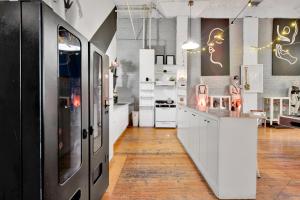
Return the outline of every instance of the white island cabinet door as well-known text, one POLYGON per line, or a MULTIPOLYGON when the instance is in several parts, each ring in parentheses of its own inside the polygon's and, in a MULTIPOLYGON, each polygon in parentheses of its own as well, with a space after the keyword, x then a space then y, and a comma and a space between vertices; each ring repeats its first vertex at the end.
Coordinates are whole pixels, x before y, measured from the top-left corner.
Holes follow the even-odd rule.
POLYGON ((178 125, 177 123, 177 134, 178 138, 182 144, 183 137, 184 125, 184 123, 183 125, 184 117, 183 118, 184 113, 183 108, 179 108, 178 110, 177 121, 178 125))
POLYGON ((189 133, 190 151, 190 155, 193 161, 197 164, 198 144, 199 146, 198 141, 199 141, 198 136, 198 129, 197 131, 199 115, 195 113, 191 113, 191 118, 190 122, 191 124, 189 133))
POLYGON ((189 140, 189 114, 188 110, 184 109, 183 112, 183 142, 182 140, 183 145, 187 151, 188 148, 189 140))
POLYGON ((202 171, 206 170, 207 160, 207 126, 206 119, 202 116, 200 116, 199 121, 199 131, 198 129, 199 135, 199 161, 198 168, 202 171))
POLYGON ((218 149, 219 141, 218 143, 219 138, 218 133, 218 122, 215 120, 208 118, 206 120, 207 125, 206 127, 207 147, 207 163, 206 167, 208 175, 208 181, 211 186, 217 190, 218 180, 218 149))

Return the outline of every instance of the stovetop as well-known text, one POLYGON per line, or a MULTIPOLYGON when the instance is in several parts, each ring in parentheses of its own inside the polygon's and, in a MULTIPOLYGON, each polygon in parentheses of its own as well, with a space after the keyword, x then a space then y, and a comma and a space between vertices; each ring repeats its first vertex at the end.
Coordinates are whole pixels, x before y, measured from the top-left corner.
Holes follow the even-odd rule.
POLYGON ((173 100, 169 101, 165 100, 156 100, 155 103, 155 107, 163 107, 168 108, 166 107, 175 108, 176 106, 176 105, 174 101, 173 100))

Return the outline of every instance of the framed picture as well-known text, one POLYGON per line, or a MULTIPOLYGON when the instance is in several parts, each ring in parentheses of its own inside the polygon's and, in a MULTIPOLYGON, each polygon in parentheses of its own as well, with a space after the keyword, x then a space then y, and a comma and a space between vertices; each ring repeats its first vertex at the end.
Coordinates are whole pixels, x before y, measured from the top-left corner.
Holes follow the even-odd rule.
POLYGON ((297 19, 273 19, 273 40, 272 51, 272 76, 300 76, 300 42, 299 23, 297 19))
POLYGON ((164 60, 164 55, 156 55, 155 58, 155 64, 162 65, 165 63, 164 60))
POLYGON ((166 58, 166 64, 169 65, 175 65, 175 56, 173 55, 167 55, 166 58))
POLYGON ((229 23, 229 19, 215 19, 201 18, 201 30, 203 34, 202 39, 201 46, 207 50, 201 52, 201 76, 230 76, 230 71, 229 38, 229 28, 228 30, 229 23))

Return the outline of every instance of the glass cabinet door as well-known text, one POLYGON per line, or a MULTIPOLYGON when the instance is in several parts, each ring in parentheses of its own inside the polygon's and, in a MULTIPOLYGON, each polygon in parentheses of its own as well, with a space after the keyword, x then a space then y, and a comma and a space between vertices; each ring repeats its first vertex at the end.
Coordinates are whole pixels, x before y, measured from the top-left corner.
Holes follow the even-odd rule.
POLYGON ((66 181, 79 170, 82 162, 82 138, 81 133, 82 125, 81 114, 82 110, 81 103, 81 44, 79 39, 62 27, 59 27, 58 40, 59 65, 58 74, 58 147, 58 153, 59 183, 62 184, 66 181))
POLYGON ((281 104, 280 103, 280 99, 274 99, 273 102, 273 119, 278 119, 280 115, 280 108, 281 104))
POLYGON ((282 99, 282 114, 286 116, 290 114, 289 111, 289 99, 282 99))
POLYGON ((93 149, 94 153, 98 151, 102 146, 102 95, 102 66, 102 57, 97 52, 93 52, 93 72, 94 70, 93 77, 93 93, 94 91, 93 100, 93 127, 94 131, 93 138, 93 149))
POLYGON ((269 120, 270 116, 270 99, 268 98, 264 98, 264 111, 266 112, 266 116, 269 120))

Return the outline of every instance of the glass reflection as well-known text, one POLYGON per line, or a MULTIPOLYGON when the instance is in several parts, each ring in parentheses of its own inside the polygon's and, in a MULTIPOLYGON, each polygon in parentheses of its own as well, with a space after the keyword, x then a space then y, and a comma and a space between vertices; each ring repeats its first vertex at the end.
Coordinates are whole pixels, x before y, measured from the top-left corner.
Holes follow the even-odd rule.
POLYGON ((102 144, 102 116, 102 84, 101 86, 102 80, 102 70, 101 72, 102 66, 101 68, 102 62, 102 58, 98 53, 94 52, 93 55, 93 65, 94 63, 93 70, 93 82, 94 100, 93 117, 94 137, 93 148, 94 152, 96 152, 101 148, 102 144))
POLYGON ((80 40, 65 29, 59 26, 58 43, 59 54, 58 95, 58 154, 59 158, 58 162, 59 172, 59 183, 62 184, 78 171, 81 165, 82 159, 81 116, 81 49, 80 40))

